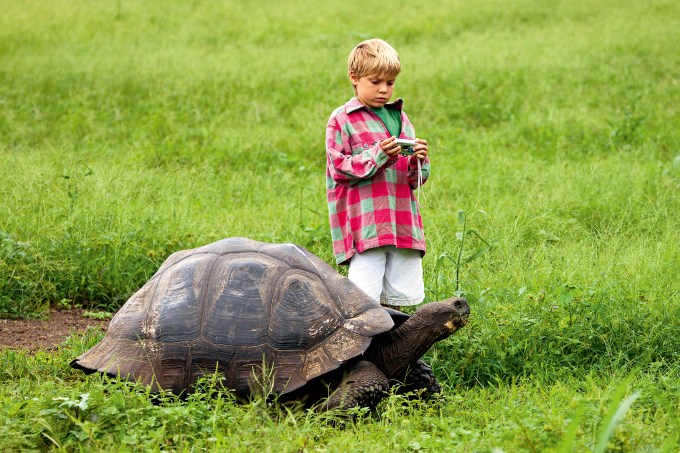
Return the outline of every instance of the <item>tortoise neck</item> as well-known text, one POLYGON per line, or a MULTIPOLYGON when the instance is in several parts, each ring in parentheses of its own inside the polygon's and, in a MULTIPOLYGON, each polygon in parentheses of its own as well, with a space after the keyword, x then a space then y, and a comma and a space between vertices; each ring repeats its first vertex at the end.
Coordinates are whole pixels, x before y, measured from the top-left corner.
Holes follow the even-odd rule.
POLYGON ((408 368, 425 354, 434 343, 450 335, 450 331, 443 323, 441 326, 423 322, 422 317, 416 312, 400 326, 373 339, 371 345, 364 355, 372 362, 390 379, 402 379, 408 368))

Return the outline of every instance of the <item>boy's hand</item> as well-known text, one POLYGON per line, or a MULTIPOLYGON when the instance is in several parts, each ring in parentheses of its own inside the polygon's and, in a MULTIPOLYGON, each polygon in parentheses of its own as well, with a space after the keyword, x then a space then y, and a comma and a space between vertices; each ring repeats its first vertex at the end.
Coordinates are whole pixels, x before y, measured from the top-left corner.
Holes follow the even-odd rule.
POLYGON ((428 155, 428 145, 426 140, 422 139, 415 139, 418 144, 413 147, 414 153, 413 155, 418 157, 419 159, 424 160, 428 155))
POLYGON ((401 146, 396 142, 396 138, 393 136, 380 142, 380 148, 389 156, 393 156, 397 154, 401 151, 401 146))

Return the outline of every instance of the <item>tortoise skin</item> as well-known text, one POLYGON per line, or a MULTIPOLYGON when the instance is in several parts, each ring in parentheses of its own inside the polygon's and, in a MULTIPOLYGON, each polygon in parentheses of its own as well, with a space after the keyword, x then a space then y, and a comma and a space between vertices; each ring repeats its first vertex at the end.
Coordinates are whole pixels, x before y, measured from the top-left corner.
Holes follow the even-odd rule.
POLYGON ((389 313, 326 263, 303 248, 292 244, 269 244, 242 238, 228 238, 205 246, 172 254, 149 281, 127 301, 110 322, 107 334, 101 342, 74 360, 70 365, 88 373, 99 372, 127 378, 150 386, 155 391, 166 389, 176 393, 188 392, 200 377, 217 372, 224 376, 223 384, 245 397, 260 389, 283 394, 299 389, 311 379, 323 375, 364 352, 374 336, 391 329, 394 323, 389 313))

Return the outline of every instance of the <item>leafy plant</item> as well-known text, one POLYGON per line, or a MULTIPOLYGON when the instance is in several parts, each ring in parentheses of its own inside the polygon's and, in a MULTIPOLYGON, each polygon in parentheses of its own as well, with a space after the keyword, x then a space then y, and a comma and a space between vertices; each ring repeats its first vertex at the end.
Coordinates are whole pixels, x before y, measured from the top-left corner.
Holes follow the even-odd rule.
MULTIPOLYGON (((463 267, 475 260, 493 248, 493 244, 486 239, 475 229, 469 228, 468 224, 470 215, 466 214, 464 210, 459 210, 457 217, 460 230, 455 232, 455 236, 458 242, 457 249, 454 255, 447 253, 441 254, 438 258, 435 267, 435 274, 437 277, 437 285, 434 292, 439 295, 439 288, 438 284, 440 267, 445 261, 453 264, 455 271, 455 288, 454 295, 461 295, 465 292, 460 289, 460 274, 463 267), (473 238, 477 243, 469 244, 473 238)), ((478 210, 474 212, 484 216, 488 215, 482 210, 478 210)))

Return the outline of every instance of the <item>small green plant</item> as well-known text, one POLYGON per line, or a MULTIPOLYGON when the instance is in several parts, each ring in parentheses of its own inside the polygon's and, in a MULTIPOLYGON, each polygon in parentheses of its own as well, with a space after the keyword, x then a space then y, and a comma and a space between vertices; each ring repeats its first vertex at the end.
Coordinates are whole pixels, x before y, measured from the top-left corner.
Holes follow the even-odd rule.
POLYGON ((93 175, 93 171, 85 162, 80 162, 80 168, 74 171, 62 174, 62 177, 67 183, 66 191, 69 198, 69 215, 74 213, 80 193, 81 185, 84 178, 93 175))
MULTIPOLYGON (((441 254, 438 258, 435 267, 436 282, 435 293, 439 296, 439 275, 440 267, 445 260, 452 263, 455 269, 455 286, 454 295, 460 296, 465 292, 461 290, 460 279, 460 274, 463 267, 488 252, 493 248, 493 244, 482 236, 476 229, 469 228, 468 223, 471 215, 466 214, 464 210, 459 210, 457 217, 460 230, 455 233, 456 240, 458 241, 457 250, 454 255, 447 253, 441 254), (473 239, 477 242, 471 244, 469 238, 473 239)), ((482 210, 477 210, 472 214, 479 214, 486 216, 486 212, 482 210)))

